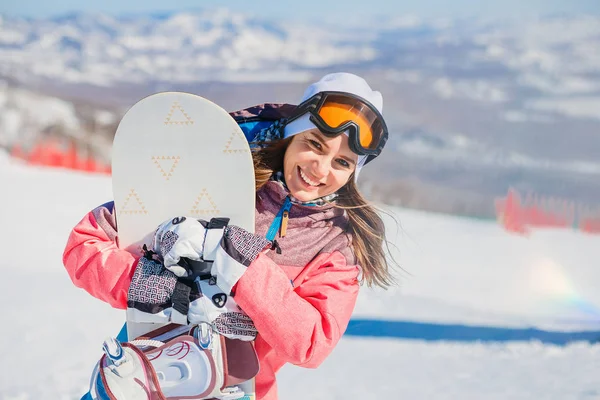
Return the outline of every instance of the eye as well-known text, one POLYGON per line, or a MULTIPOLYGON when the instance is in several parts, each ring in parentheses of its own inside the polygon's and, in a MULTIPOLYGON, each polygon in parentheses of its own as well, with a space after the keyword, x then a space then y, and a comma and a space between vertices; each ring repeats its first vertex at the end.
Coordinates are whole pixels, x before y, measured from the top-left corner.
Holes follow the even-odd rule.
POLYGON ((341 159, 337 159, 337 162, 341 165, 346 168, 349 168, 350 166, 350 165, 346 160, 339 158, 341 159))
POLYGON ((317 141, 310 139, 308 140, 311 145, 316 148, 320 150, 322 149, 322 148, 321 144, 317 141))

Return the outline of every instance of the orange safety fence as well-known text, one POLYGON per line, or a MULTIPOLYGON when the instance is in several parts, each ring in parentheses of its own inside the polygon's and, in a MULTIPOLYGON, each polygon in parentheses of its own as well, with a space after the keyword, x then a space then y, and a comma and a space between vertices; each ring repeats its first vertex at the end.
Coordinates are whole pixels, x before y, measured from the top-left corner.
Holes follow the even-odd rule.
POLYGON ((592 234, 600 234, 600 207, 594 209, 579 204, 574 201, 539 195, 530 194, 523 199, 516 189, 510 188, 506 197, 495 200, 496 215, 498 220, 507 231, 523 235, 528 235, 533 227, 544 228, 560 228, 573 229, 592 234))
POLYGON ((71 143, 67 146, 61 146, 59 142, 55 140, 49 139, 47 140, 39 141, 30 149, 26 151, 18 144, 14 145, 11 150, 11 156, 15 158, 20 159, 32 165, 64 168, 94 173, 111 174, 111 166, 100 161, 91 154, 82 155, 75 144, 71 143))

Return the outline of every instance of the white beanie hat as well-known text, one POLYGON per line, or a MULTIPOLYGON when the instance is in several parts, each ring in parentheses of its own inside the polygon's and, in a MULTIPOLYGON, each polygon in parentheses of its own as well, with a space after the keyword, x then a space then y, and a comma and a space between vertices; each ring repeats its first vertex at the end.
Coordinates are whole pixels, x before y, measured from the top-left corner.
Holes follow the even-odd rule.
MULTIPOLYGON (((372 90, 366 81, 362 78, 350 73, 340 72, 326 75, 317 82, 310 85, 305 91, 300 103, 304 102, 320 92, 333 91, 349 93, 360 97, 370 102, 382 115, 383 103, 383 99, 380 92, 372 90)), ((289 137, 317 127, 310 121, 309 113, 287 124, 284 129, 284 138, 289 137)), ((368 156, 359 155, 355 173, 355 181, 359 173, 368 156)), ((347 130, 344 134, 348 135, 347 130)))

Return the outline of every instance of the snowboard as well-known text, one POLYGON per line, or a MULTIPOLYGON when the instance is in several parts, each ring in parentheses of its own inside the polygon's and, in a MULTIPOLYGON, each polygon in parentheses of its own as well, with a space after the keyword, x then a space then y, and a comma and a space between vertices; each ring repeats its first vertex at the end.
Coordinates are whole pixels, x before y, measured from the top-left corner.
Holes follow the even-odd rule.
MULTIPOLYGON (((150 248, 152 237, 158 225, 167 220, 179 216, 185 216, 208 221, 214 217, 229 217, 231 223, 254 233, 255 220, 255 190, 254 169, 250 149, 242 131, 232 117, 222 108, 210 101, 197 95, 181 92, 163 92, 148 96, 131 107, 122 118, 115 135, 112 150, 112 182, 118 234, 117 245, 138 257, 142 255, 144 243, 150 248)), ((127 318, 127 335, 130 340, 161 327, 161 324, 132 322, 127 318)), ((254 379, 238 386, 247 394, 243 399, 254 399, 254 379)))

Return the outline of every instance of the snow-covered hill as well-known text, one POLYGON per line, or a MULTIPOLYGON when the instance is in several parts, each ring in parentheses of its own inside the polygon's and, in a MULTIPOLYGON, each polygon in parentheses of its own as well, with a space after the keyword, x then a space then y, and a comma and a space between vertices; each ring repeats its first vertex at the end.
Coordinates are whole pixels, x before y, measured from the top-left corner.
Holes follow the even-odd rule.
MULTIPOLYGON (((366 320, 465 324, 471 326, 518 328, 532 327, 564 332, 574 330, 600 330, 600 278, 598 237, 570 231, 537 231, 529 238, 509 235, 493 222, 471 220, 399 209, 389 209, 400 223, 401 230, 388 218, 389 238, 399 249, 398 258, 406 272, 398 274, 400 286, 386 291, 363 288, 353 318, 366 320)), ((78 399, 87 387, 92 366, 100 355, 102 341, 119 330, 124 316, 123 312, 114 310, 72 285, 62 265, 61 256, 69 231, 88 210, 112 198, 109 178, 79 173, 28 167, 15 163, 0 151, 0 201, 1 241, 0 318, 4 323, 0 352, 5 367, 0 377, 0 398, 8 400, 78 399)), ((598 377, 600 346, 589 342, 576 342, 561 346, 532 341, 485 343, 446 340, 431 342, 417 336, 414 340, 383 338, 345 337, 319 370, 307 370, 287 365, 279 375, 279 391, 282 399, 479 399, 594 399, 600 396, 598 377)))
POLYGON ((10 88, 6 82, 0 82, 0 146, 9 146, 15 143, 26 143, 33 139, 41 132, 53 126, 60 126, 70 132, 77 132, 81 130, 81 122, 77 116, 73 104, 69 102, 53 97, 44 95, 20 88, 10 88))
POLYGON ((44 94, 21 87, 15 87, 0 79, 0 149, 6 149, 21 157, 30 158, 43 153, 48 146, 56 146, 66 152, 70 146, 75 146, 80 156, 92 157, 97 161, 101 161, 105 164, 109 163, 112 139, 121 113, 97 107, 79 103, 44 94))

